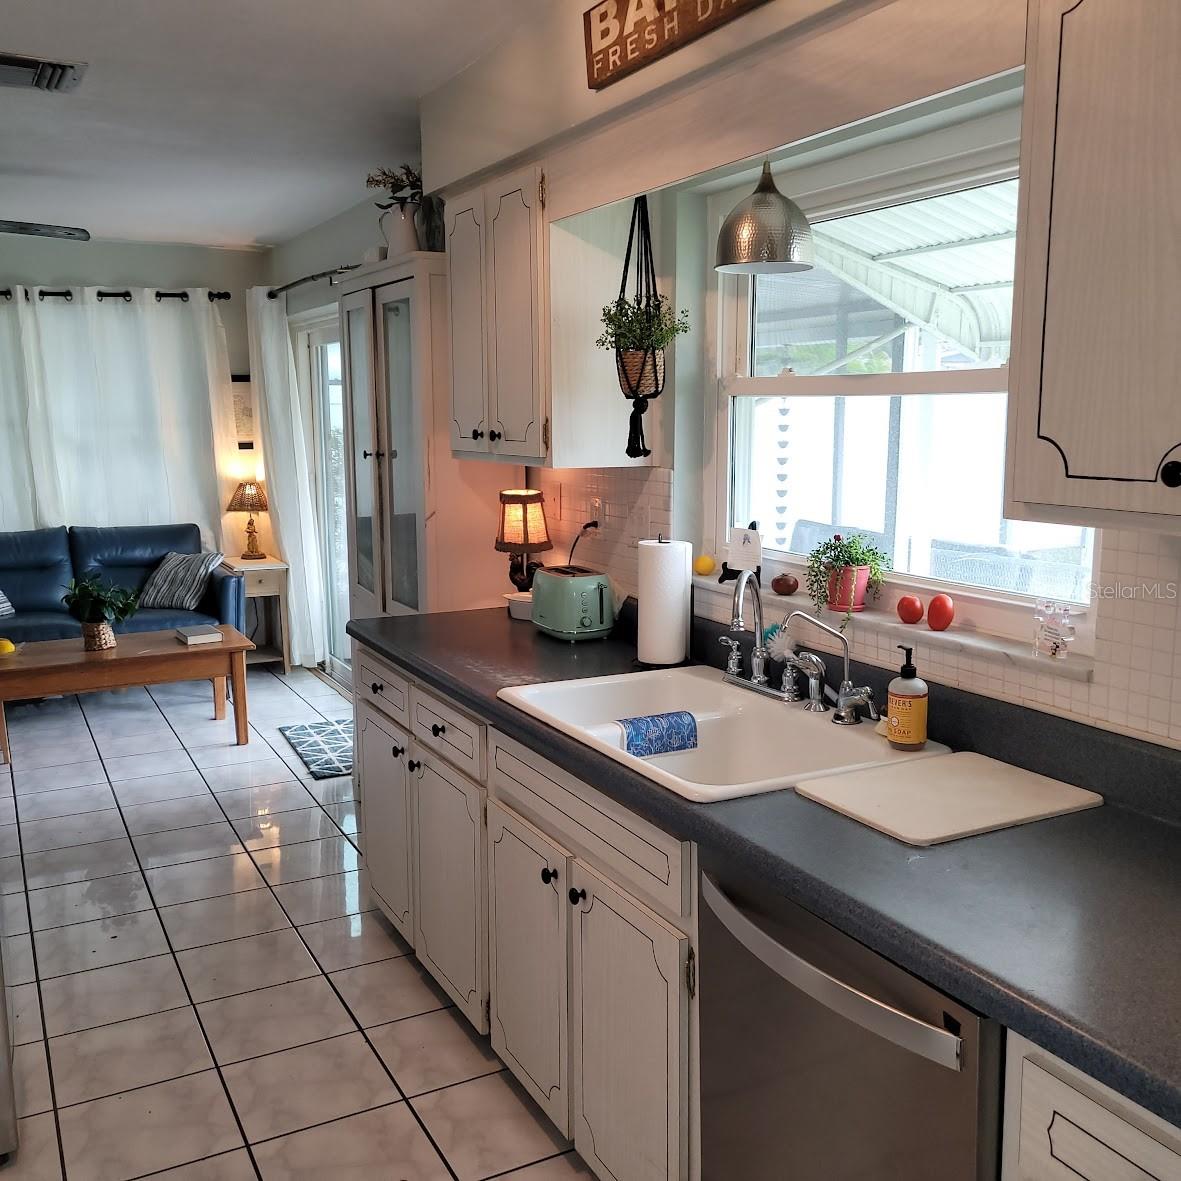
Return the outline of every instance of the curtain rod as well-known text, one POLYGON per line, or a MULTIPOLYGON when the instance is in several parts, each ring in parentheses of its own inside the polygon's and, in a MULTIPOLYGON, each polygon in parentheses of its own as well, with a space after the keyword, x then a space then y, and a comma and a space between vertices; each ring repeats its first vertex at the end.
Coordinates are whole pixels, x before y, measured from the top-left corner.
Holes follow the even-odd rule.
MULTIPOLYGON (((118 290, 114 291, 100 290, 96 292, 96 297, 100 302, 104 299, 121 299, 129 303, 133 299, 131 290, 118 290)), ((38 292, 38 299, 43 300, 48 297, 60 297, 71 303, 73 299, 73 289, 43 289, 38 292)), ((158 303, 166 299, 177 299, 188 303, 189 297, 188 291, 156 291, 155 298, 158 303)), ((227 301, 232 298, 231 292, 222 291, 209 291, 207 295, 210 302, 227 301)), ((11 301, 14 293, 12 288, 0 288, 0 298, 11 301)), ((26 302, 30 298, 28 289, 24 289, 26 302)))
POLYGON ((300 286, 325 278, 344 274, 353 270, 358 269, 361 264, 343 264, 334 268, 305 276, 281 286, 271 289, 268 293, 268 299, 275 299, 281 294, 300 286))

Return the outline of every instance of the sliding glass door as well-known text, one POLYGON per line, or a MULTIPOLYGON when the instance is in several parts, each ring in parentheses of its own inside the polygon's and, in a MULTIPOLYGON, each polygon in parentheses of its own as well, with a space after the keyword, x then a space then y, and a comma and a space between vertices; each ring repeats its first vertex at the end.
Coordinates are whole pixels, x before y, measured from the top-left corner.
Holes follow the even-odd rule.
POLYGON ((312 330, 307 334, 309 373, 315 428, 317 493, 327 612, 328 648, 327 669, 335 678, 348 682, 350 678, 350 645, 345 629, 349 614, 348 532, 346 500, 347 457, 345 444, 346 420, 342 368, 342 354, 339 327, 335 325, 312 330))

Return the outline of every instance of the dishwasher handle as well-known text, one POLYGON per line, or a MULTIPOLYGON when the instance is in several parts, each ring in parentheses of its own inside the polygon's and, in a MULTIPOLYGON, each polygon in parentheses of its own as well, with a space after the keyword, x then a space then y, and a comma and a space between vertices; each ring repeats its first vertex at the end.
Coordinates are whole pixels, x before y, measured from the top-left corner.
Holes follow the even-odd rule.
POLYGON ((962 1069, 962 1037, 922 1021, 835 978, 780 944, 745 916, 709 877, 701 874, 701 897, 721 923, 742 946, 782 979, 838 1015, 910 1052, 956 1072, 962 1069))

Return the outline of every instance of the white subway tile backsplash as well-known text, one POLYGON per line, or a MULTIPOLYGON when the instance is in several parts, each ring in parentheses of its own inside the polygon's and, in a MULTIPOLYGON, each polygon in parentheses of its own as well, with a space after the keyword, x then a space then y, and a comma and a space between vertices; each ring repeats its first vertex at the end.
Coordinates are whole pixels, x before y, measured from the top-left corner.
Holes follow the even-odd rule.
MULTIPOLYGON (((1181 614, 1178 609, 1178 590, 1181 583, 1181 538, 1127 530, 1105 530, 1100 534, 1099 584, 1116 592, 1098 599, 1093 682, 1069 680, 1051 673, 1004 665, 972 653, 959 653, 919 642, 916 655, 921 667, 935 681, 1181 748, 1181 614)), ((636 536, 671 532, 672 473, 664 469, 532 470, 530 474, 544 492, 556 551, 551 561, 561 563, 583 523, 597 515, 603 528, 587 534, 578 545, 577 561, 609 572, 623 595, 637 592, 636 536)), ((854 655, 861 660, 891 669, 897 664, 896 637, 864 631, 859 635, 854 624, 851 634, 854 655)), ((705 611, 723 622, 729 613, 706 606, 705 611)))

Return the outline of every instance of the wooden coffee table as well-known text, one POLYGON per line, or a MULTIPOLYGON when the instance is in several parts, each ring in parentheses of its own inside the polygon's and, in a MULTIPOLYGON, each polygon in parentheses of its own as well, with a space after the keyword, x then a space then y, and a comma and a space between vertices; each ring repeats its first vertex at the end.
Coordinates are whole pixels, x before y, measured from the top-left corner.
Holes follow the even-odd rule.
POLYGON ((213 684, 214 719, 225 718, 227 678, 232 686, 237 745, 249 743, 246 689, 245 654, 256 646, 234 628, 221 625, 222 642, 187 646, 177 639, 173 630, 119 634, 116 648, 97 652, 84 651, 82 638, 26 643, 18 653, 0 657, 0 753, 6 763, 12 763, 3 702, 64 694, 135 687, 209 678, 213 684))

